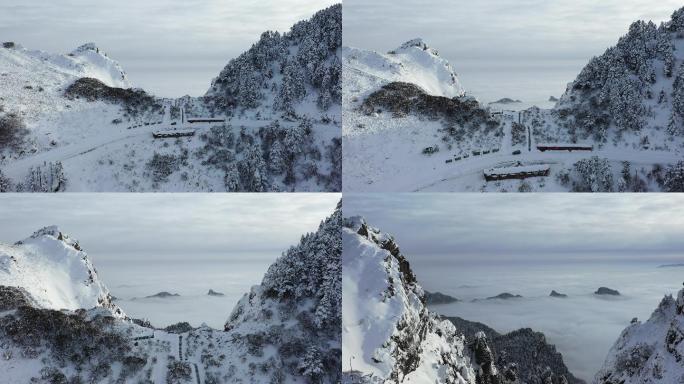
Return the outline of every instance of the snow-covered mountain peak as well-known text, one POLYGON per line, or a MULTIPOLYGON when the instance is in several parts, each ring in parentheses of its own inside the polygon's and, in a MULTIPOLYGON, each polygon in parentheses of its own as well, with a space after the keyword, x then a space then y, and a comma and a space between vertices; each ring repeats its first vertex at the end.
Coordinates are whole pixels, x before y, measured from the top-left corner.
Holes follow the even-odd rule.
POLYGON ((441 382, 450 383, 476 383, 475 366, 466 347, 464 338, 449 321, 442 321, 430 313, 424 303, 424 291, 415 281, 415 277, 409 265, 391 236, 372 227, 359 217, 346 219, 343 231, 343 297, 343 370, 351 379, 371 376, 377 377, 380 382, 405 383, 441 382))
MULTIPOLYGON (((261 284, 253 287, 236 305, 225 325, 229 337, 237 339, 258 340, 258 346, 247 349, 237 344, 231 351, 236 359, 255 354, 253 349, 278 350, 280 365, 272 364, 264 365, 263 376, 274 374, 271 370, 278 371, 284 376, 294 378, 283 382, 303 382, 296 378, 304 377, 307 382, 339 382, 340 370, 340 330, 342 298, 341 293, 341 281, 342 269, 340 260, 342 249, 340 234, 342 222, 341 205, 332 214, 322 222, 317 231, 303 236, 299 244, 290 248, 274 263, 270 266, 261 284)), ((248 369, 247 364, 241 364, 242 369, 248 369)))
POLYGON ((55 225, 44 227, 36 231, 28 238, 17 243, 17 245, 24 244, 45 238, 49 240, 57 240, 62 242, 68 246, 73 248, 76 250, 81 251, 80 247, 77 240, 73 239, 68 235, 62 232, 60 228, 55 225))
POLYGON ((680 383, 684 375, 684 288, 678 292, 676 299, 672 295, 665 296, 648 320, 644 323, 635 320, 624 330, 609 352, 603 366, 594 379, 594 384, 601 384, 620 383, 624 384, 651 383, 680 383))
POLYGON ((39 83, 31 85, 40 86, 48 89, 53 82, 57 81, 61 83, 72 81, 76 78, 89 77, 95 78, 112 87, 129 88, 133 86, 122 67, 119 63, 108 56, 93 43, 86 43, 67 54, 59 54, 38 50, 30 50, 17 43, 6 43, 7 48, 0 48, 0 70, 6 73, 6 76, 15 74, 21 76, 21 80, 39 83), (44 73, 51 73, 51 77, 43 81, 44 73))
POLYGON ((343 233, 343 283, 343 371, 348 383, 452 383, 456 384, 583 383, 569 373, 555 347, 546 343, 544 335, 528 329, 522 329, 502 336, 486 327, 477 332, 475 328, 480 326, 462 319, 456 323, 453 318, 445 319, 430 311, 426 305, 425 293, 393 236, 372 227, 361 217, 345 218, 343 233))
POLYGON ((77 240, 64 233, 56 226, 49 226, 36 231, 29 237, 12 245, 0 244, 0 286, 20 287, 26 290, 41 308, 77 310, 99 307, 107 310, 117 317, 125 317, 123 311, 113 303, 110 293, 98 275, 86 252, 82 250, 77 240))
POLYGON ((131 88, 132 84, 128 78, 126 73, 118 62, 112 59, 94 43, 90 42, 82 45, 67 55, 79 63, 86 75, 81 77, 90 77, 99 79, 109 86, 121 88, 131 88))
MULTIPOLYGON (((74 50, 73 49, 72 54, 76 54, 88 51, 93 51, 100 54, 100 50, 98 46, 93 42, 89 42, 82 45, 78 47, 74 50)), ((107 55, 103 53, 104 57, 105 56, 107 55)))
POLYGON ((421 38, 416 38, 408 41, 402 44, 396 49, 388 53, 393 54, 404 52, 409 52, 412 50, 416 50, 423 51, 435 56, 440 56, 437 50, 432 48, 421 38))
MULTIPOLYGON (((348 90, 345 94, 355 94, 354 90, 363 89, 365 93, 369 93, 391 82, 401 82, 410 83, 420 87, 428 94, 436 96, 442 96, 450 98, 463 96, 465 92, 458 79, 456 72, 447 60, 439 56, 437 50, 431 48, 421 39, 413 39, 403 44, 398 48, 385 54, 346 46, 343 50, 343 88, 348 90)), ((343 98, 343 105, 347 101, 343 98)))
POLYGON ((320 114, 335 113, 341 96, 339 49, 342 41, 342 4, 336 4, 316 13, 308 20, 298 22, 287 33, 267 32, 262 34, 260 40, 244 53, 229 62, 213 81, 205 96, 213 102, 212 109, 224 113, 238 107, 246 109, 260 108, 267 111, 271 110, 293 116, 307 115, 312 117, 320 114))

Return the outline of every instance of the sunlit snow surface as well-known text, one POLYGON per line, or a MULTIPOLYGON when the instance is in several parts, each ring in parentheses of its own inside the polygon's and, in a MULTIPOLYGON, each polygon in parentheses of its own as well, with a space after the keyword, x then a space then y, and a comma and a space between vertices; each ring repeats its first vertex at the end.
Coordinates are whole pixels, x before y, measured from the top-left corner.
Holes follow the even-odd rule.
POLYGON ((482 322, 502 333, 525 327, 529 327, 545 334, 549 342, 556 345, 569 369, 573 374, 589 382, 601 366, 610 348, 633 317, 646 321, 665 294, 677 294, 684 278, 684 267, 658 268, 658 262, 601 264, 591 263, 558 264, 500 263, 493 265, 470 265, 414 255, 409 261, 424 289, 449 294, 463 301, 457 303, 431 306, 432 310, 445 316, 457 316, 470 320, 482 322), (505 292, 523 295, 522 299, 470 301, 493 296, 505 292), (593 294, 602 285, 619 291, 622 296, 598 296, 593 294), (568 298, 549 298, 551 290, 566 294, 568 298))

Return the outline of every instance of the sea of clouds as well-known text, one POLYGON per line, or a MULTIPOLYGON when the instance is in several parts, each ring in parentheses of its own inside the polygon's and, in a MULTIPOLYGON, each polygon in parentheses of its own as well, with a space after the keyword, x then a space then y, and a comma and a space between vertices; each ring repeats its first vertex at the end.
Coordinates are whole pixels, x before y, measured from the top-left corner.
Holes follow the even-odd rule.
POLYGON ((412 257, 411 262, 419 281, 426 290, 443 292, 463 301, 453 304, 432 306, 432 310, 443 315, 460 317, 485 323, 503 334, 524 327, 528 327, 545 334, 548 342, 556 345, 570 371, 578 377, 590 382, 601 366, 610 348, 633 317, 646 321, 665 294, 675 294, 682 286, 684 279, 684 268, 658 268, 659 263, 600 263, 585 262, 558 264, 524 263, 468 264, 456 261, 450 262, 442 257, 435 259, 428 257, 412 257), (472 300, 494 296, 503 292, 519 294, 524 298, 507 300, 472 300), (599 296, 592 293, 601 286, 617 289, 621 296, 599 296), (568 298, 563 299, 548 297, 551 290, 567 294, 568 298))
POLYGON ((186 260, 124 260, 118 261, 102 260, 97 263, 98 274, 113 295, 117 298, 116 302, 130 317, 147 319, 156 327, 163 327, 180 322, 185 321, 196 327, 204 323, 216 329, 221 329, 238 301, 248 292, 252 286, 260 284, 265 273, 278 255, 228 255, 224 257, 205 259, 190 257, 186 260), (180 294, 178 297, 156 298, 145 298, 163 291, 180 294), (225 295, 220 297, 206 295, 210 288, 225 295))

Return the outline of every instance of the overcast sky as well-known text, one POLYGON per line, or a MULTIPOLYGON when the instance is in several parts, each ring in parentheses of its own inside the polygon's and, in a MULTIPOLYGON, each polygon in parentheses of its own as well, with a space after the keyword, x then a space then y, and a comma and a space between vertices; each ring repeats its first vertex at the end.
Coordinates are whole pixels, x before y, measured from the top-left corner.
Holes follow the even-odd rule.
POLYGON ((120 62, 134 84, 160 96, 178 97, 187 94, 199 97, 208 89, 211 81, 229 61, 250 47, 265 30, 287 31, 296 22, 308 18, 317 11, 335 3, 331 0, 124 0, 106 3, 89 0, 1 0, 0 5, 0 40, 15 41, 30 49, 39 49, 52 52, 67 53, 83 43, 94 42, 111 57, 120 62))
POLYGON ((530 194, 526 195, 496 194, 422 194, 344 194, 344 216, 363 215, 372 226, 394 235, 404 253, 413 257, 420 255, 446 255, 451 258, 474 261, 499 260, 532 260, 541 259, 572 260, 576 259, 645 260, 652 258, 684 262, 684 194, 530 194))
POLYGON ((64 194, 58 195, 0 194, 0 242, 11 244, 27 237, 44 226, 58 225, 62 231, 77 239, 94 260, 128 259, 141 257, 147 259, 208 258, 257 255, 276 258, 291 245, 296 245, 304 233, 316 230, 320 221, 332 213, 341 195, 332 193, 320 194, 194 194, 64 194))
POLYGON ((526 101, 560 94, 591 57, 602 53, 627 31, 630 24, 637 20, 652 20, 658 23, 669 19, 671 14, 683 5, 681 0, 556 0, 491 0, 483 1, 461 0, 344 0, 344 45, 385 52, 395 48, 411 38, 421 37, 453 65, 466 89, 477 96, 489 99, 496 97, 516 97, 526 101), (530 82, 544 82, 544 89, 532 89, 530 82), (490 87, 501 87, 500 93, 490 87))

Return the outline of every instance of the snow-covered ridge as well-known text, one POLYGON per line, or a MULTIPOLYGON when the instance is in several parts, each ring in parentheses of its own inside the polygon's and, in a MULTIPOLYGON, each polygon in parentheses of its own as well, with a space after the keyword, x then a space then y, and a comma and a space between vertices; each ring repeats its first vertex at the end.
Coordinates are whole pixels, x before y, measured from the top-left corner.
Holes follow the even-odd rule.
POLYGON ((630 384, 652 383, 657 384, 681 383, 684 378, 684 288, 678 294, 676 299, 669 295, 664 298, 648 320, 643 323, 635 319, 622 333, 609 352, 603 366, 594 379, 594 384, 609 384, 613 383, 630 384))
POLYGON ((350 47, 343 47, 343 77, 356 76, 365 77, 368 84, 348 84, 353 87, 361 87, 365 90, 372 91, 387 83, 399 81, 415 84, 431 95, 449 97, 449 98, 463 96, 465 92, 458 79, 456 72, 447 60, 439 56, 437 50, 431 48, 421 39, 413 39, 386 54, 350 47))
POLYGON ((392 237, 368 226, 362 218, 355 217, 346 220, 343 232, 343 271, 343 370, 348 378, 376 378, 377 382, 396 383, 476 383, 476 368, 465 346, 465 339, 448 320, 441 321, 430 314, 424 304, 424 292, 416 282, 408 263, 401 255, 392 237))
POLYGON ((111 311, 114 316, 122 318, 126 316, 121 309, 112 302, 112 298, 107 288, 100 279, 86 252, 82 249, 78 241, 65 234, 56 225, 40 229, 29 237, 12 245, 0 244, 0 286, 22 287, 30 294, 40 308, 60 310, 89 309, 99 307, 111 311))
MULTIPOLYGON (((120 64, 109 57, 93 43, 87 43, 66 54, 57 54, 39 50, 29 50, 18 44, 11 48, 0 48, 0 64, 4 61, 24 66, 41 63, 49 70, 74 78, 87 77, 95 78, 112 87, 125 88, 131 88, 132 84, 120 64)), ((2 64, 0 70, 4 69, 2 64)))

